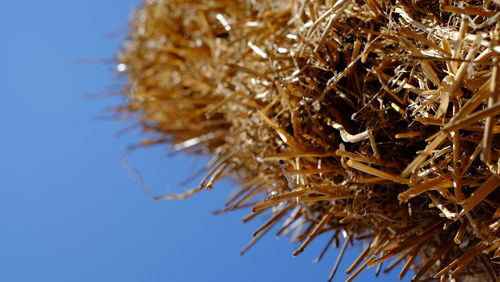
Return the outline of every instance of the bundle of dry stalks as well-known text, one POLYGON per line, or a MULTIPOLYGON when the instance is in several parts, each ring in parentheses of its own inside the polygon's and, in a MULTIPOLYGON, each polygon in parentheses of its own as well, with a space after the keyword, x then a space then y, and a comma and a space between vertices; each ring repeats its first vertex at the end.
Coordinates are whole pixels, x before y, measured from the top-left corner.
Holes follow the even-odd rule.
POLYGON ((159 133, 160 138, 144 140, 141 145, 171 143, 177 149, 193 154, 209 154, 214 157, 207 165, 207 173, 200 186, 184 194, 157 198, 184 198, 204 189, 211 189, 214 182, 231 174, 242 185, 221 212, 250 207, 253 213, 244 218, 245 222, 266 214, 270 219, 258 230, 244 252, 274 226, 279 226, 278 235, 287 235, 302 244, 292 255, 298 255, 321 233, 332 237, 324 251, 332 245, 342 246, 330 277, 334 274, 346 248, 358 242, 366 248, 346 271, 352 280, 364 269, 393 259, 386 272, 401 264, 401 278, 412 268, 415 280, 438 279, 498 281, 500 269, 500 168, 500 101, 499 97, 500 15, 498 1, 374 0, 315 1, 311 0, 249 1, 237 0, 158 0, 146 2, 133 18, 130 37, 118 59, 128 74, 127 104, 117 110, 130 118, 138 119, 145 131, 159 133))

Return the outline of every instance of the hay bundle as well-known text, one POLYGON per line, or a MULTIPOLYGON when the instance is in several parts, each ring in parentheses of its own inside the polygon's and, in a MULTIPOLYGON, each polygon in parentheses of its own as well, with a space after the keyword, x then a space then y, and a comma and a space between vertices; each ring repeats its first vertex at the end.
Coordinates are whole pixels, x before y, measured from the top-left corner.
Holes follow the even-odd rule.
MULTIPOLYGON (((143 145, 170 143, 177 149, 193 154, 210 154, 214 156, 207 166, 207 173, 200 186, 183 194, 156 198, 183 198, 205 189, 211 189, 214 182, 231 174, 242 185, 222 211, 251 208, 252 212, 244 221, 267 214, 270 218, 254 235, 249 247, 274 226, 279 226, 278 235, 287 235, 302 243, 293 255, 301 253, 316 236, 327 233, 331 238, 325 250, 334 242, 342 245, 338 261, 353 242, 362 242, 366 248, 347 271, 353 279, 362 270, 394 258, 387 271, 402 263, 401 278, 413 267, 416 280, 430 278, 495 281, 499 278, 500 234, 499 148, 500 140, 499 62, 500 46, 499 2, 493 1, 435 1, 430 0, 300 1, 159 0, 146 2, 134 17, 129 40, 118 60, 126 67, 130 83, 127 89, 128 103, 118 110, 139 120, 145 131, 157 133, 154 138, 143 141, 143 145)), ((338 263, 333 268, 330 279, 336 271, 338 263)))

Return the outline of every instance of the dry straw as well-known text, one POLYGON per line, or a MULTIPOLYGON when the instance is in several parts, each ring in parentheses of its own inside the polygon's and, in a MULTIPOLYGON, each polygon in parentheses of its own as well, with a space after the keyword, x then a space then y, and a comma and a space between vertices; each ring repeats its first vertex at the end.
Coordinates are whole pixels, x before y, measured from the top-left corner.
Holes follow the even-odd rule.
POLYGON ((266 214, 270 219, 254 233, 254 238, 242 253, 275 226, 279 235, 286 235, 302 244, 293 255, 298 255, 319 235, 332 237, 324 251, 332 245, 342 246, 331 279, 346 248, 356 243, 365 249, 346 271, 352 280, 365 268, 383 265, 386 272, 399 265, 401 278, 413 269, 413 280, 445 279, 465 281, 498 281, 500 269, 500 168, 500 101, 499 97, 500 15, 498 1, 374 0, 304 1, 157 0, 146 2, 134 15, 129 39, 119 57, 121 69, 126 69, 130 82, 126 91, 129 100, 117 111, 140 122, 144 130, 160 137, 146 140, 141 145, 170 143, 178 150, 193 154, 209 154, 214 157, 207 165, 206 176, 199 186, 182 195, 160 196, 156 198, 184 198, 204 189, 210 189, 217 180, 231 175, 242 184, 221 212, 242 209, 251 209, 244 222, 266 214))

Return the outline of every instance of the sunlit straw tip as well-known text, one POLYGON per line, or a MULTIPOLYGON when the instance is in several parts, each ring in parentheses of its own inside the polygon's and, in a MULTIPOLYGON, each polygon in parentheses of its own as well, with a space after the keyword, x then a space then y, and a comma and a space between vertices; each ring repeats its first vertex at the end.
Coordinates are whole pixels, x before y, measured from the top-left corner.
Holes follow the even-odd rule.
POLYGON ((264 51, 259 47, 250 41, 249 41, 247 45, 258 55, 263 58, 266 59, 268 58, 268 56, 265 51, 264 51))
POLYGON ((123 72, 127 70, 127 66, 125 64, 121 63, 117 65, 116 68, 118 72, 123 72))
POLYGON ((423 131, 413 131, 415 132, 410 132, 400 133, 396 134, 395 137, 397 139, 408 138, 412 138, 424 135, 427 132, 423 131))
POLYGON ((223 15, 219 13, 219 14, 216 15, 217 20, 219 20, 224 27, 224 28, 226 31, 230 31, 231 29, 231 27, 226 19, 223 15))
POLYGON ((351 167, 363 172, 389 180, 399 183, 405 184, 409 184, 409 180, 393 174, 385 172, 362 163, 355 161, 351 159, 346 162, 347 166, 351 167))

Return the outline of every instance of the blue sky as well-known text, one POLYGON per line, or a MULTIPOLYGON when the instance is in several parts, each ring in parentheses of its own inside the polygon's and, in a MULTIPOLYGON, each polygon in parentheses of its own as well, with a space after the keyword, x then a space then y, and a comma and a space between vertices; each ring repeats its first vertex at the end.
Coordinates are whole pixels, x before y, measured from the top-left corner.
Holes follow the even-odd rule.
MULTIPOLYGON (((272 235, 266 237, 242 258, 237 253, 251 238, 251 234, 264 220, 244 224, 240 221, 246 211, 214 216, 209 213, 222 206, 234 184, 220 183, 212 192, 204 192, 186 201, 154 201, 146 195, 139 184, 130 178, 119 159, 126 147, 139 140, 140 133, 132 132, 120 137, 114 135, 129 124, 110 119, 109 108, 120 103, 119 98, 81 99, 84 94, 117 92, 124 83, 115 73, 112 61, 126 32, 130 11, 141 2, 137 0, 29 1, 5 1, 0 11, 0 30, 2 38, 0 46, 1 65, 0 70, 1 93, 0 126, 3 130, 0 141, 0 281, 281 281, 325 281, 338 251, 330 251, 321 263, 311 263, 322 248, 326 238, 320 238, 296 259, 291 257, 294 247, 286 238, 275 239, 272 235), (83 64, 80 59, 106 59, 101 64, 83 64)), ((183 156, 167 157, 168 149, 158 147, 134 152, 125 159, 142 172, 145 180, 155 194, 181 192, 189 187, 179 186, 192 170, 195 159, 183 156)), ((360 251, 356 248, 347 254, 335 281, 343 281, 346 276, 341 273, 360 251)), ((371 268, 356 281, 371 280, 373 272, 371 268)), ((390 275, 384 276, 379 281, 394 281, 399 268, 390 275)))

